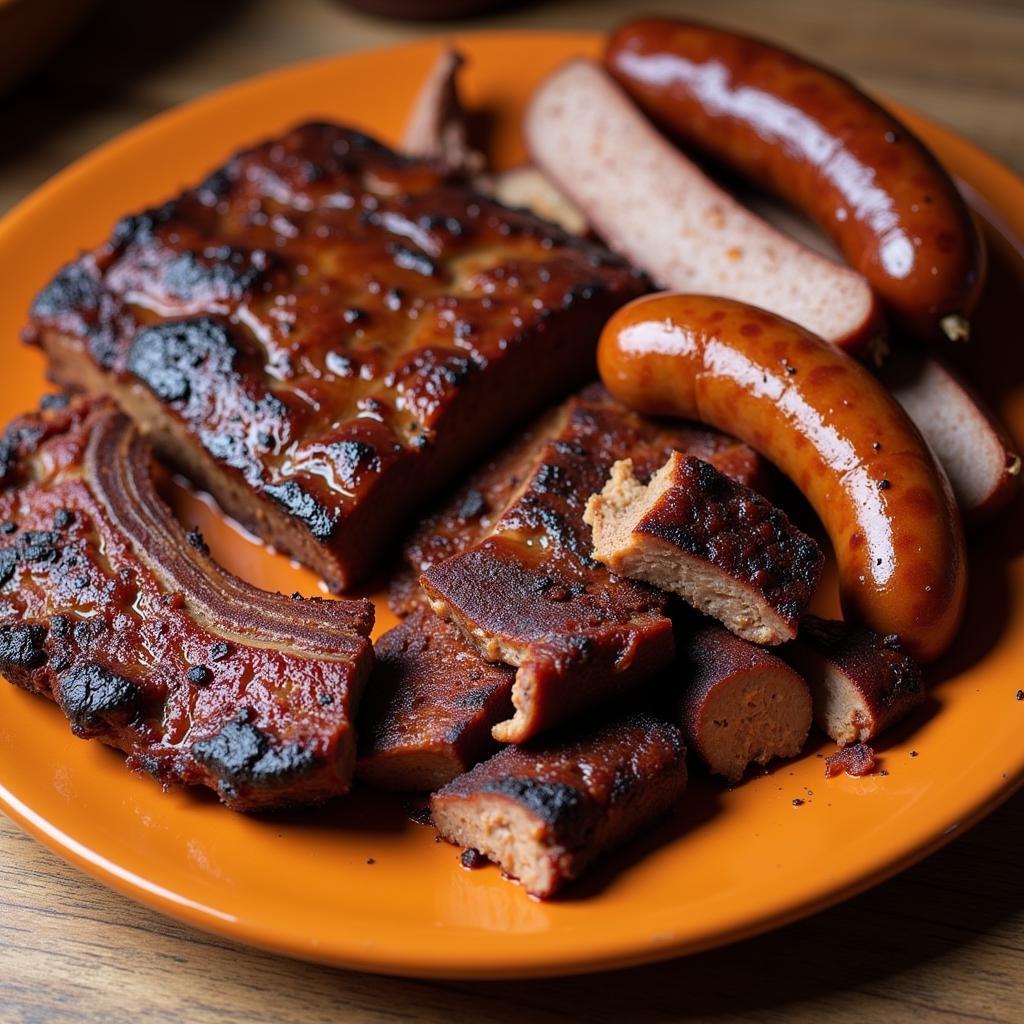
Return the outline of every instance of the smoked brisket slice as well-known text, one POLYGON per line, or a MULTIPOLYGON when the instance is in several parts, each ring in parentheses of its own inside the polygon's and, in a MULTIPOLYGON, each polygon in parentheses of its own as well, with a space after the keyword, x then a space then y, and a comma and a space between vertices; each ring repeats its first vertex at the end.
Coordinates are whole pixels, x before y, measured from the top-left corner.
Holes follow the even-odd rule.
POLYGON ((662 816, 683 793, 686 783, 685 747, 678 727, 648 713, 638 712, 599 726, 587 725, 544 741, 507 747, 436 792, 431 801, 432 819, 441 836, 454 844, 480 852, 538 897, 550 896, 611 848, 630 838, 662 816))
POLYGON ((588 496, 600 489, 614 461, 630 455, 639 473, 653 473, 673 449, 693 452, 745 480, 754 480, 762 463, 750 449, 712 430, 683 424, 664 424, 632 414, 595 384, 570 400, 542 446, 524 450, 531 467, 499 516, 481 489, 480 514, 489 516, 484 528, 457 503, 437 516, 405 549, 414 566, 424 568, 419 580, 435 612, 456 624, 484 658, 517 667, 513 718, 496 726, 493 735, 502 742, 519 742, 631 689, 671 660, 674 651, 671 622, 665 614, 666 596, 644 584, 617 577, 589 557, 591 537, 582 512, 588 496))
POLYGON ((365 601, 293 600, 255 589, 214 565, 198 533, 186 534, 153 488, 150 450, 127 418, 106 399, 58 400, 13 422, 0 441, 0 672, 14 684, 57 701, 77 736, 98 739, 127 753, 129 767, 151 773, 159 782, 209 786, 232 809, 247 810, 321 801, 348 789, 355 755, 354 712, 371 665, 372 605, 365 601))
POLYGON ((403 791, 425 792, 437 789, 494 752, 497 746, 490 733, 493 726, 510 715, 514 671, 506 665, 487 663, 454 627, 421 605, 375 643, 375 666, 359 712, 359 754, 355 773, 360 780, 378 788, 403 791))
POLYGON ((599 245, 573 238, 525 211, 512 211, 465 186, 438 164, 403 157, 357 131, 330 124, 308 124, 237 155, 199 184, 161 205, 120 221, 107 242, 64 267, 33 303, 29 338, 48 353, 50 377, 68 387, 112 394, 166 456, 216 497, 224 509, 266 540, 309 565, 337 589, 349 586, 374 568, 397 528, 509 430, 593 374, 595 338, 612 311, 647 288, 643 277, 599 245))

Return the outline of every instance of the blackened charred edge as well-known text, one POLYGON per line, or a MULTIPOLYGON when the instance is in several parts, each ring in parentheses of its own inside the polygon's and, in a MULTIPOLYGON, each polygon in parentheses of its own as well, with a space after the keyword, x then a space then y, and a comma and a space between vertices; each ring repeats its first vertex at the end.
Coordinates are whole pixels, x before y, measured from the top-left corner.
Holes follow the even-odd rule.
POLYGON ((510 798, 547 825, 556 840, 577 842, 584 836, 594 821, 596 808, 591 798, 583 792, 565 783, 551 782, 529 777, 513 777, 485 782, 478 791, 485 793, 492 793, 510 798))
POLYGON ((40 667, 46 662, 46 654, 44 646, 47 634, 47 627, 38 624, 22 625, 5 624, 0 627, 0 672, 13 674, 31 671, 40 667))
POLYGON ((0 486, 7 484, 18 475, 19 466, 24 458, 33 451, 45 431, 41 423, 27 418, 21 421, 16 421, 9 426, 0 437, 0 486))
POLYGON ((264 484, 264 492, 281 506, 292 516, 304 524, 317 541, 326 541, 332 536, 338 521, 338 515, 328 509, 296 481, 288 481, 281 484, 264 484))
POLYGON ((94 314, 99 310, 104 294, 103 286, 95 273, 80 261, 67 264, 60 269, 57 274, 36 296, 30 308, 30 315, 33 320, 51 321, 70 315, 80 316, 94 314))
POLYGON ((219 778, 233 786, 246 783, 263 784, 286 781, 313 768, 316 762, 313 752, 296 742, 274 747, 265 733, 249 722, 235 721, 227 724, 213 737, 197 742, 192 748, 192 756, 219 778))
POLYGON ((924 683, 921 669, 905 650, 897 637, 883 637, 866 628, 849 623, 823 619, 816 616, 806 616, 800 626, 800 638, 823 656, 834 659, 840 666, 858 679, 868 674, 875 681, 882 706, 887 708, 906 698, 924 694, 924 683))
POLYGON ((189 251, 182 252, 167 263, 162 275, 162 284, 170 293, 183 300, 190 301, 200 294, 209 293, 219 299, 239 301, 256 289, 266 278, 267 256, 262 250, 244 251, 228 246, 214 246, 200 253, 189 251))
POLYGON ((159 227, 169 222, 179 215, 179 203, 175 200, 169 200, 159 206, 150 208, 139 213, 126 216, 117 222, 110 237, 109 248, 115 253, 120 253, 130 246, 151 244, 159 227))
POLYGON ((11 548, 5 548, 0 551, 0 587, 6 585, 14 576, 17 568, 18 562, 17 552, 11 548))
POLYGON ((236 349, 225 325, 209 317, 159 323, 139 331, 132 343, 127 360, 127 370, 152 390, 164 402, 184 402, 188 400, 200 366, 204 367, 202 376, 208 380, 216 380, 233 372, 236 349))
POLYGON ((76 731, 91 731, 102 721, 115 718, 126 719, 141 710, 143 698, 141 690, 130 680, 95 662, 87 661, 76 664, 58 676, 55 697, 76 731))

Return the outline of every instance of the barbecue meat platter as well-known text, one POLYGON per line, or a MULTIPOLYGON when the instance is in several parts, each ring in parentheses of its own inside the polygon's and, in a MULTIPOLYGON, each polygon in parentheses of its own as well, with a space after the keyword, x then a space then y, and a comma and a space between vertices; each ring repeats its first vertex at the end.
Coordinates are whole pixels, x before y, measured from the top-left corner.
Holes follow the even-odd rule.
POLYGON ((697 792, 725 797, 814 760, 819 805, 845 785, 885 785, 894 736, 909 741, 934 708, 930 688, 977 654, 965 637, 978 536, 1006 536, 1021 471, 1014 438, 972 364, 988 343, 991 243, 950 170, 910 126, 837 72, 764 41, 685 21, 645 18, 557 61, 531 85, 516 119, 524 155, 513 167, 480 133, 472 47, 438 46, 396 133, 315 116, 266 134, 108 225, 105 236, 50 267, 21 316, 24 357, 46 361, 47 394, 27 401, 0 434, 0 675, 55 709, 75 737, 111 747, 140 784, 229 819, 331 821, 337 807, 397 807, 450 851, 450 872, 498 882, 522 901, 587 903, 607 878, 690 838, 666 826, 697 792), (245 550, 261 548, 305 571, 317 593, 280 594, 247 570, 245 550))

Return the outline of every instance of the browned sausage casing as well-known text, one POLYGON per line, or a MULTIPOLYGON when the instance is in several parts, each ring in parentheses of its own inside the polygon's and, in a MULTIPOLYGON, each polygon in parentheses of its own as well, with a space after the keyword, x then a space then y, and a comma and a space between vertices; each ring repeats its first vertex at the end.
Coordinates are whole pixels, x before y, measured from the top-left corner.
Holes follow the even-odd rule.
POLYGON ((899 320, 919 337, 932 340, 940 332, 962 339, 985 271, 982 238, 951 178, 923 144, 905 126, 848 81, 823 68, 769 44, 723 30, 667 19, 644 19, 628 23, 611 36, 604 58, 610 71, 654 120, 688 144, 745 174, 759 186, 792 202, 831 235, 848 261, 868 279, 899 320))
POLYGON ((918 660, 933 660, 948 647, 960 622, 965 598, 966 562, 960 517, 949 485, 910 419, 883 386, 851 357, 789 321, 744 304, 720 298, 662 293, 639 299, 619 310, 605 326, 597 353, 604 385, 618 398, 642 413, 696 419, 727 431, 767 456, 798 485, 822 520, 836 552, 844 611, 884 635, 897 634, 918 660))

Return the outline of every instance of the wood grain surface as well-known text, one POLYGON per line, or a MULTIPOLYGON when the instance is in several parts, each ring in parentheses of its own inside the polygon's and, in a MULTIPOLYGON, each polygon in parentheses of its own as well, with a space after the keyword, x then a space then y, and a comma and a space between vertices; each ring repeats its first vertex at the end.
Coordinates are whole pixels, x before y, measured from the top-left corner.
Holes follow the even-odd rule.
MULTIPOLYGON (((666 964, 594 977, 511 983, 430 983, 381 978, 305 965, 239 947, 179 925, 122 898, 75 871, 0 817, 0 1022, 274 1021, 443 1022, 656 1021, 995 1021, 1016 1024, 1024 1018, 1024 796, 1017 796, 957 842, 897 878, 830 911, 758 939, 666 964)), ((49 64, 0 100, 0 212, 74 158, 160 110, 254 73, 299 59, 398 41, 445 26, 391 22, 358 14, 331 0, 178 0, 173 4, 106 1, 49 64)), ((1024 173, 1024 3, 1017 0, 869 0, 841 4, 804 0, 635 3, 581 0, 527 5, 451 28, 606 27, 633 11, 674 11, 758 31, 838 66, 871 87, 943 121, 1024 173)))

